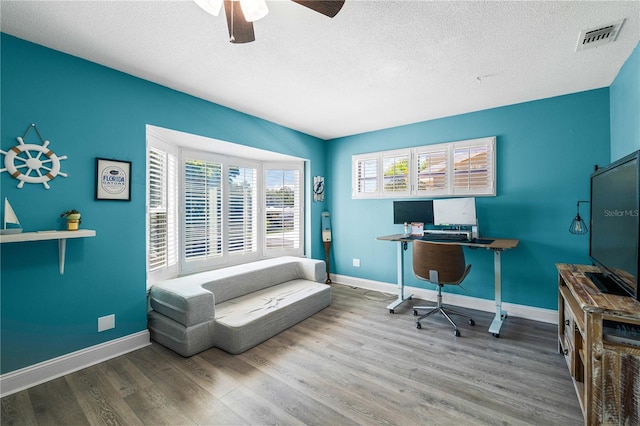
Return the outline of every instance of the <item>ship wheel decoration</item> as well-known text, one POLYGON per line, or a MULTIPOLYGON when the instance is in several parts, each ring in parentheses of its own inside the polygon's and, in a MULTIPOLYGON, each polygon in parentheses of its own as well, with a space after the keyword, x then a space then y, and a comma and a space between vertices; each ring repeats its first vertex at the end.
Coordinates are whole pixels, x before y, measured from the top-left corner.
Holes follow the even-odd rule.
POLYGON ((58 176, 67 177, 67 174, 60 171, 61 166, 60 161, 67 159, 67 156, 58 156, 48 148, 50 142, 42 137, 35 124, 31 124, 22 137, 16 137, 19 144, 11 148, 7 152, 0 150, 0 154, 4 154, 4 162, 5 168, 0 169, 0 173, 6 171, 14 178, 20 181, 16 187, 22 188, 25 183, 41 183, 45 189, 50 189, 48 182, 58 176), (32 129, 34 128, 43 145, 29 144, 25 144, 24 140, 32 129))

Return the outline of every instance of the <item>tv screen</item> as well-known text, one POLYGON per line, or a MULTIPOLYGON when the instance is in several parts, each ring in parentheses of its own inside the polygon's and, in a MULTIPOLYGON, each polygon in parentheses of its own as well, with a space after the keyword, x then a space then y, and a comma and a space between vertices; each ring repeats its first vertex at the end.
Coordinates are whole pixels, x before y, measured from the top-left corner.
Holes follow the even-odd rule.
POLYGON ((394 201, 393 205, 394 217, 394 224, 399 224, 415 222, 421 222, 425 224, 433 224, 433 200, 420 200, 418 201, 394 201))
POLYGON ((460 198, 442 199, 434 200, 433 210, 434 212, 434 225, 461 225, 470 226, 477 225, 476 208, 475 198, 471 197, 472 198, 460 198))
POLYGON ((591 176, 591 212, 590 257, 594 263, 603 269, 604 275, 612 280, 627 293, 638 299, 637 287, 638 271, 639 267, 638 248, 640 237, 639 217, 640 199, 639 190, 640 180, 639 151, 594 172, 591 176))

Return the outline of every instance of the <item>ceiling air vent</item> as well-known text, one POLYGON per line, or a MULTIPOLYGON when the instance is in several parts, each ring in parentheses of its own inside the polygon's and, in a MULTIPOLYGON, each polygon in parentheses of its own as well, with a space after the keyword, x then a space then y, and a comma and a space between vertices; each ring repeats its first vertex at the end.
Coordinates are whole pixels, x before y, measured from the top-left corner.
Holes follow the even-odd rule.
POLYGON ((621 27, 625 19, 623 19, 616 22, 594 28, 587 30, 583 30, 580 34, 576 50, 577 51, 583 50, 588 48, 595 47, 615 41, 621 27))

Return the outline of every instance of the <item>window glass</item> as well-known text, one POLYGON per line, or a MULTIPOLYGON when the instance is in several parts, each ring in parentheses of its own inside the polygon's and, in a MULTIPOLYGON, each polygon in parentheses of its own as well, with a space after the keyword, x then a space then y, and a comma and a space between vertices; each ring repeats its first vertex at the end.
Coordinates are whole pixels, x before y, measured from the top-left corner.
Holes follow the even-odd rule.
POLYGON ((184 256, 186 261, 203 260, 212 257, 219 257, 222 253, 222 219, 221 215, 222 201, 222 164, 187 157, 184 162, 184 218, 184 256))
POLYGON ((396 194, 406 192, 409 190, 409 157, 408 152, 404 154, 387 156, 383 156, 383 192, 396 194))
POLYGON ((257 170, 253 168, 242 167, 235 165, 229 166, 228 179, 229 184, 228 207, 227 215, 228 221, 228 249, 230 254, 257 252, 257 170))

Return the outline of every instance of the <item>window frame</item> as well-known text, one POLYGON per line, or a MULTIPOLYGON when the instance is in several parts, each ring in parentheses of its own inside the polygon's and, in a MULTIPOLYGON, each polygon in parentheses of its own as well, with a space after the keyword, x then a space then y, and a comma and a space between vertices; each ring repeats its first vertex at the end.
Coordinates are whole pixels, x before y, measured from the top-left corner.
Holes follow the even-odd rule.
POLYGON ((303 163, 295 164, 284 162, 269 162, 263 164, 263 184, 262 193, 265 197, 265 199, 261 206, 264 206, 262 221, 266 227, 268 209, 266 197, 267 191, 267 180, 266 175, 269 170, 295 170, 298 174, 298 183, 297 187, 298 193, 298 205, 294 207, 294 226, 295 224, 295 215, 297 214, 298 229, 297 236, 297 242, 298 246, 291 249, 282 249, 268 248, 267 243, 267 238, 268 234, 267 229, 261 234, 265 236, 262 246, 263 257, 276 257, 289 255, 294 256, 298 256, 304 245, 304 223, 305 217, 304 213, 305 203, 305 169, 303 163))
POLYGON ((167 255, 167 261, 164 266, 151 272, 150 269, 150 248, 151 228, 150 217, 152 208, 149 189, 151 184, 151 179, 152 173, 150 169, 149 158, 152 150, 163 152, 168 157, 173 157, 175 178, 178 176, 178 169, 179 155, 177 147, 154 138, 153 142, 147 140, 146 161, 147 172, 146 177, 146 216, 145 220, 146 238, 146 259, 147 281, 149 282, 161 280, 176 276, 179 270, 179 260, 180 254, 179 243, 177 237, 179 225, 177 221, 178 215, 178 188, 177 181, 163 189, 167 198, 167 234, 171 232, 170 226, 173 215, 174 230, 174 238, 167 236, 167 252, 174 251, 176 256, 173 259, 167 255), (173 248, 168 246, 173 244, 173 248))
MULTIPOLYGON (((378 170, 382 173, 379 181, 381 185, 380 192, 382 197, 405 197, 410 195, 413 181, 411 169, 412 153, 410 150, 402 149, 404 150, 393 150, 381 152, 380 161, 378 170), (395 166, 395 160, 406 157, 407 165, 407 170, 406 179, 407 181, 405 190, 393 190, 387 189, 387 185, 385 182, 385 174, 389 166, 385 167, 385 160, 390 159, 394 159, 394 164, 395 166)), ((399 177, 403 175, 395 175, 399 177)))
MULTIPOLYGON (((352 199, 389 198, 434 198, 458 196, 496 196, 496 136, 412 147, 401 149, 352 155, 352 199), (456 186, 455 173, 456 169, 455 154, 457 150, 471 149, 477 147, 486 147, 487 157, 485 163, 486 185, 474 188, 470 187, 463 188, 456 186), (420 171, 418 161, 421 154, 437 153, 444 153, 444 176, 441 180, 442 184, 437 189, 421 189, 419 182, 420 171), (404 191, 391 191, 385 190, 384 177, 384 158, 407 156, 409 168, 408 172, 409 188, 404 191), (362 178, 359 165, 364 161, 376 163, 376 176, 367 176, 366 179, 375 180, 376 184, 375 189, 366 192, 360 191, 362 178)), ((469 157, 469 176, 471 176, 473 161, 469 157)))
MULTIPOLYGON (((255 155, 255 159, 212 152, 214 149, 203 149, 188 143, 180 143, 183 138, 178 132, 170 131, 177 140, 168 140, 166 129, 148 126, 146 158, 147 173, 146 188, 146 227, 147 287, 151 286, 156 281, 202 271, 283 255, 304 256, 307 248, 306 235, 307 219, 305 189, 308 178, 304 159, 257 149, 222 141, 207 139, 209 141, 219 142, 222 151, 234 149, 248 155, 255 155), (221 181, 222 203, 222 231, 221 254, 187 261, 185 250, 186 185, 185 164, 186 158, 198 160, 222 163, 221 181), (151 272, 149 257, 151 245, 150 217, 150 154, 152 150, 169 150, 175 157, 176 169, 175 173, 176 177, 175 187, 177 224, 175 232, 177 237, 176 250, 176 264, 162 273, 151 272), (275 168, 281 170, 293 169, 298 173, 299 187, 296 209, 299 215, 298 226, 298 245, 291 250, 277 251, 266 249, 266 195, 265 170, 275 168), (254 191, 255 213, 255 247, 249 252, 229 253, 229 222, 228 218, 229 198, 229 166, 253 169, 255 177, 254 191), (282 160, 271 161, 279 156, 282 160)), ((184 134, 186 140, 190 136, 201 138, 195 135, 184 134)), ((202 148, 210 148, 212 144, 208 144, 202 148)))

